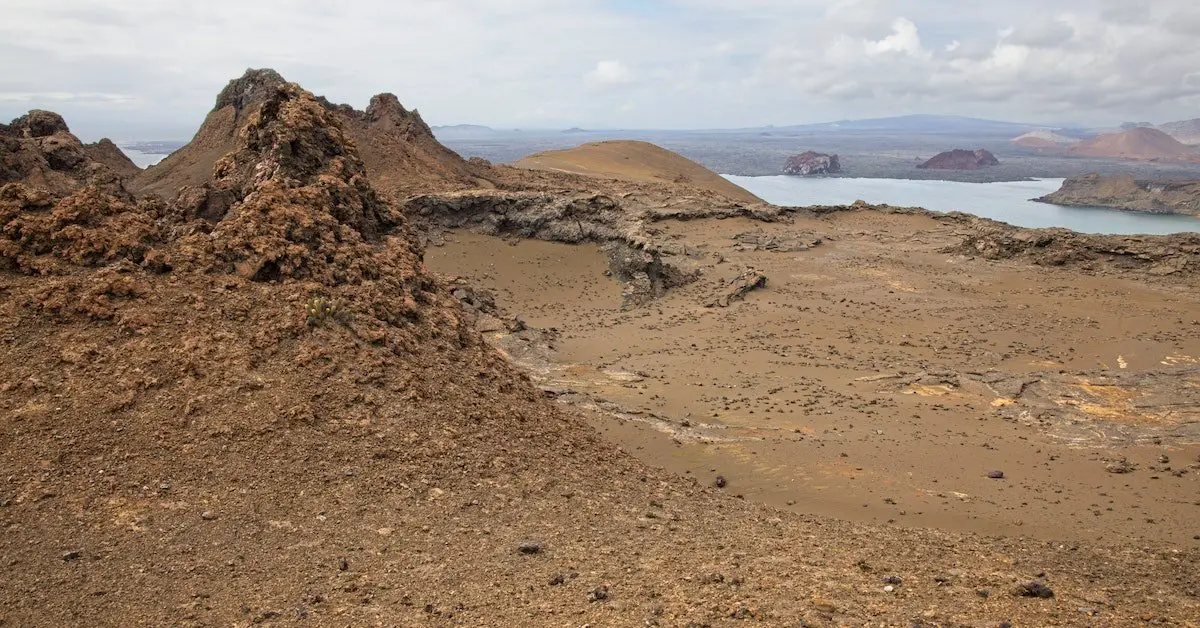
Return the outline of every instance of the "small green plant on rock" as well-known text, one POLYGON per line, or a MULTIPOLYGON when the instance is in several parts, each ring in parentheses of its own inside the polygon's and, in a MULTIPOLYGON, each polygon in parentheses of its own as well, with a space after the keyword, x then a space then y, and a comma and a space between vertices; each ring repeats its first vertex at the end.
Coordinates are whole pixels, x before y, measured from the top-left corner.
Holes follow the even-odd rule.
POLYGON ((307 317, 307 324, 314 327, 323 325, 330 320, 346 324, 350 315, 346 300, 340 297, 331 299, 324 296, 318 296, 309 299, 305 306, 307 317))

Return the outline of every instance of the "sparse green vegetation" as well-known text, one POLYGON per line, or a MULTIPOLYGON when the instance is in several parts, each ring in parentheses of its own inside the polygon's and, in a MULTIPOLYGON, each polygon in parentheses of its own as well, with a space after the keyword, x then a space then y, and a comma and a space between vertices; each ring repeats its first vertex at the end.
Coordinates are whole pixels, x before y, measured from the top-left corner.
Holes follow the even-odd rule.
POLYGON ((313 327, 322 326, 328 321, 333 321, 341 323, 348 323, 350 316, 346 300, 340 297, 331 299, 324 296, 316 296, 307 301, 305 307, 308 325, 313 327))

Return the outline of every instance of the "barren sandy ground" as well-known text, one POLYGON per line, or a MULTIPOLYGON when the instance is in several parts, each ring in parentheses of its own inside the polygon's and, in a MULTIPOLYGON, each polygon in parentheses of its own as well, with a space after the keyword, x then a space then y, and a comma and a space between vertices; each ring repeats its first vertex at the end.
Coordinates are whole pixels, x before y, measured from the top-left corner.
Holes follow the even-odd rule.
POLYGON ((1185 547, 1200 547, 1200 318, 1200 304, 1193 284, 1165 284, 970 258, 938 251, 959 241, 951 227, 923 216, 860 211, 797 219, 793 224, 768 224, 742 219, 655 223, 704 265, 705 276, 647 307, 622 309, 621 285, 605 275, 607 259, 596 246, 505 240, 456 231, 444 247, 428 249, 426 261, 437 272, 461 276, 496 292, 498 304, 536 328, 557 329, 545 348, 495 332, 492 338, 563 402, 585 411, 606 436, 650 463, 712 483, 721 475, 729 493, 803 512, 910 526, 1070 541, 1160 541, 1185 547), (750 267, 768 276, 768 285, 725 307, 704 307, 718 285, 750 267), (773 235, 792 241, 823 240, 807 251, 748 250, 773 235))

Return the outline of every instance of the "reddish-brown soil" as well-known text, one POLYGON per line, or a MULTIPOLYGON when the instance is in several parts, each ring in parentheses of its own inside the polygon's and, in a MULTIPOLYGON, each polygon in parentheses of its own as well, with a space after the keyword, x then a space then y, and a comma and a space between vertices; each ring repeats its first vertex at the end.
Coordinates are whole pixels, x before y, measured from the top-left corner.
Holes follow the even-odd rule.
MULTIPOLYGON (((474 330, 447 281, 426 270, 418 240, 386 194, 377 193, 337 111, 295 86, 281 83, 254 95, 238 89, 225 95, 257 104, 219 109, 225 134, 175 160, 182 195, 167 194, 167 177, 149 179, 167 200, 135 199, 121 187, 78 181, 70 192, 40 190, 32 180, 0 187, 0 530, 0 623, 8 625, 584 625, 1000 625, 1127 625, 1140 621, 1189 626, 1198 614, 1196 547, 1170 539, 992 538, 961 532, 851 522, 798 513, 734 497, 748 476, 731 474, 724 489, 713 488, 711 476, 687 478, 645 463, 596 433, 572 408, 551 405, 520 367, 504 359, 474 330), (204 177, 190 170, 222 141, 228 148, 204 177)), ((895 348, 897 362, 931 360, 943 343, 955 359, 971 349, 946 339, 918 337, 913 355, 895 348)), ((859 229, 885 240, 898 215, 864 214, 859 229)), ((1019 425, 995 447, 1024 456, 1019 425)), ((725 310, 728 317, 771 296, 768 288, 725 310)), ((703 223, 662 226, 697 241, 720 236, 685 232, 703 223)), ((604 278, 582 273, 572 284, 603 285, 604 278)), ((1009 468, 1014 483, 1031 482, 1026 470, 1009 468)), ((648 323, 654 306, 627 315, 648 323)), ((836 355, 813 356, 835 372, 836 355)), ((655 342, 682 342, 673 330, 655 342)), ((794 386, 819 384, 808 374, 794 386)), ((893 415, 887 404, 871 420, 893 415)), ((921 307, 919 292, 904 306, 921 307)))

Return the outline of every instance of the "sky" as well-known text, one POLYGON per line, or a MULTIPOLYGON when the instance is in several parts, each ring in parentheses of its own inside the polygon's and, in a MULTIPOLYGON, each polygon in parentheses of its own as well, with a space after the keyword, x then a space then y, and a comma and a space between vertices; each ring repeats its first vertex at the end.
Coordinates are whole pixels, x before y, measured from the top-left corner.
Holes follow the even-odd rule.
POLYGON ((35 107, 58 111, 82 139, 187 139, 203 119, 223 85, 250 67, 270 67, 315 93, 362 109, 374 93, 392 92, 432 124, 478 123, 499 128, 739 128, 921 113, 971 116, 1032 123, 1102 126, 1127 121, 1163 122, 1200 116, 1200 3, 1184 0, 1003 0, 995 3, 944 0, 208 0, 7 0, 0 26, 0 120, 12 119, 35 107))

